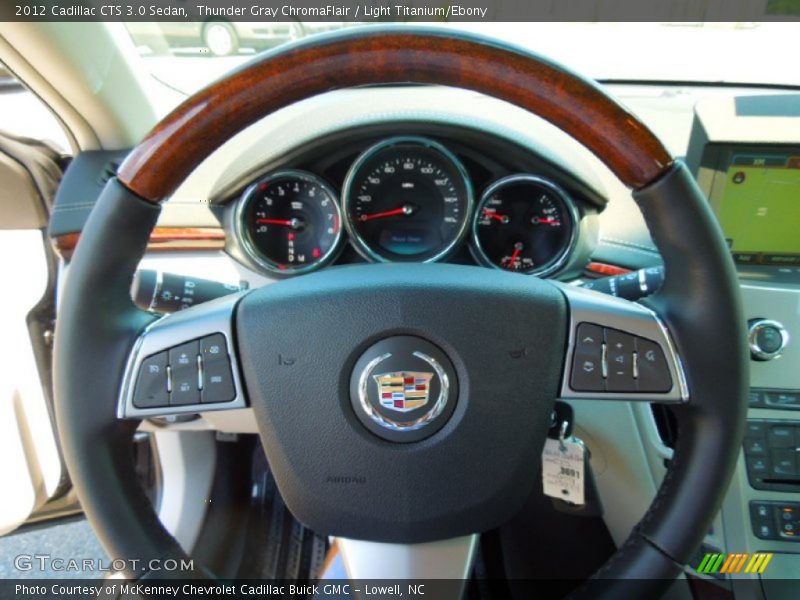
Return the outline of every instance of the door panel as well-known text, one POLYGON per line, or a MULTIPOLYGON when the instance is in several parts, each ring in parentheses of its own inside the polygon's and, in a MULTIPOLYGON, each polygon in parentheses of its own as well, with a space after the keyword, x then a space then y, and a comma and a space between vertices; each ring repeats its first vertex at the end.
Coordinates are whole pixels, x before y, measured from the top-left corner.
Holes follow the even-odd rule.
MULTIPOLYGON (((53 195, 60 179, 64 161, 59 151, 48 144, 0 131, 0 288, 4 292, 0 296, 0 453, 0 479, 3 491, 0 495, 0 535, 6 534, 44 510, 50 500, 70 490, 61 459, 52 416, 49 336, 44 334, 52 330, 54 262, 44 232, 48 221, 53 195)), ((15 88, 6 81, 0 96, 0 112, 4 120, 23 124, 42 114, 40 101, 20 86, 15 88)), ((63 136, 55 119, 49 114, 53 137, 63 136)), ((42 122, 39 118, 33 134, 42 134, 42 122)))

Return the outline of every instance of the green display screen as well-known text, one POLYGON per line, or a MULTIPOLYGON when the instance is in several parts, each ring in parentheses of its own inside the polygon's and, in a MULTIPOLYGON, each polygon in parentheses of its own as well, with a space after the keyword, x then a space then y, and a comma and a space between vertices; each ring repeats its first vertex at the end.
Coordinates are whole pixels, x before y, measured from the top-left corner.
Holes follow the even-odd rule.
POLYGON ((716 213, 734 257, 740 263, 770 264, 775 266, 800 264, 800 154, 746 153, 739 154, 734 152, 729 157, 726 170, 717 176, 725 178, 714 202, 716 213))

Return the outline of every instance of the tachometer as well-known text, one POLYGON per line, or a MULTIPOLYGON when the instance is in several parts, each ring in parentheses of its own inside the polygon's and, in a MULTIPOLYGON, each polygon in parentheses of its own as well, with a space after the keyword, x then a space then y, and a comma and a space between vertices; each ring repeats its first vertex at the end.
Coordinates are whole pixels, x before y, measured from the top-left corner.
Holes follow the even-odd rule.
POLYGON ((488 266, 528 274, 546 275, 557 271, 566 260, 575 242, 577 223, 577 213, 571 200, 561 188, 551 182, 532 175, 512 175, 499 180, 488 187, 479 202, 473 222, 473 232, 472 245, 473 253, 480 262, 488 266))
POLYGON ((236 223, 245 249, 251 259, 268 270, 286 274, 296 274, 310 271, 327 263, 334 257, 341 238, 341 213, 338 205, 336 192, 324 181, 311 173, 295 170, 284 170, 272 174, 250 186, 240 201, 236 223))
POLYGON ((343 204, 345 223, 356 248, 366 259, 385 262, 396 261, 428 262, 445 258, 463 238, 467 230, 472 203, 472 189, 464 168, 455 156, 439 143, 423 138, 410 137, 386 140, 365 151, 355 162, 346 178, 343 191, 343 204))

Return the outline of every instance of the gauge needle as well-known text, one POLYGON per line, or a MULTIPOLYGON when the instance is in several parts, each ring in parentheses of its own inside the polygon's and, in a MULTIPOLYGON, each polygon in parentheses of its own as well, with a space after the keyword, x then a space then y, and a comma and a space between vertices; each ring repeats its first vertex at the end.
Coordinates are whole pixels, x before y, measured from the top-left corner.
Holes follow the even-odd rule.
POLYGON ((507 269, 514 269, 514 264, 520 253, 522 248, 519 244, 517 244, 508 262, 507 269))
POLYGON ((400 215, 410 215, 414 211, 414 207, 408 204, 391 210, 376 213, 359 215, 359 220, 363 222, 375 219, 400 215))
POLYGON ((509 217, 505 215, 502 215, 484 208, 483 212, 485 216, 495 219, 503 223, 509 223, 509 217))
POLYGON ((533 223, 537 224, 560 225, 560 223, 557 219, 553 218, 534 218, 533 223))
POLYGON ((290 227, 293 229, 299 229, 303 226, 303 222, 300 218, 284 219, 257 218, 255 223, 262 224, 268 224, 284 226, 290 227))
POLYGON ((270 224, 288 226, 292 226, 292 220, 288 219, 278 219, 260 218, 255 221, 260 224, 270 224))

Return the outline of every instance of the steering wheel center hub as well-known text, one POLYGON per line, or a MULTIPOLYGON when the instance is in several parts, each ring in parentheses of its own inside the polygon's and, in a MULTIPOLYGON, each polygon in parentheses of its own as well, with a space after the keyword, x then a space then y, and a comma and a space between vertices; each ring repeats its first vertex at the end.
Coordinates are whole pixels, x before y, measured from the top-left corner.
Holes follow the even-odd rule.
POLYGON ((554 399, 558 394, 567 334, 566 298, 557 287, 545 281, 507 273, 446 264, 380 264, 325 270, 255 290, 242 298, 235 311, 236 337, 245 386, 278 487, 295 515, 318 532, 352 538, 411 543, 454 537, 495 527, 520 508, 532 489, 554 399))
POLYGON ((444 352, 434 344, 416 336, 392 336, 376 343, 364 352, 353 369, 350 386, 350 395, 353 408, 361 423, 374 434, 386 440, 398 442, 413 442, 429 437, 441 428, 453 413, 458 393, 458 383, 452 363, 444 352))

